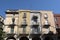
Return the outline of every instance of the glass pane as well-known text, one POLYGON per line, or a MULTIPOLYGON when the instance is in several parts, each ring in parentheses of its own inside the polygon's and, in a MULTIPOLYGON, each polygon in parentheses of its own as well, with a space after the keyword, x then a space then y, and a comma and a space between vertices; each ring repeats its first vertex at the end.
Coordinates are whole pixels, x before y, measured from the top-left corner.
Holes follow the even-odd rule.
POLYGON ((14 31, 14 28, 11 28, 11 33, 15 32, 14 31))

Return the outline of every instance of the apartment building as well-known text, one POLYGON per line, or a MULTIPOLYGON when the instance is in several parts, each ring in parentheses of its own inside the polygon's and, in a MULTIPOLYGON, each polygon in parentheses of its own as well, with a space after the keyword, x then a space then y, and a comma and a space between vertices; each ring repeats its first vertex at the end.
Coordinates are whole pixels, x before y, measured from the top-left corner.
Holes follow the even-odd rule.
POLYGON ((52 40, 55 39, 55 37, 53 38, 52 35, 56 34, 55 22, 54 22, 54 16, 52 11, 45 11, 45 10, 6 10, 5 14, 6 13, 6 17, 4 21, 4 26, 5 27, 4 30, 2 30, 6 32, 6 37, 5 37, 5 40, 37 40, 38 39, 38 40, 46 40, 47 39, 48 40, 47 37, 49 37, 49 40, 51 39, 52 40), (50 38, 49 36, 51 36, 50 38), (51 35, 50 35, 51 34, 51 35))
POLYGON ((59 36, 60 38, 60 14, 54 14, 55 23, 57 34, 57 39, 60 40, 59 36))

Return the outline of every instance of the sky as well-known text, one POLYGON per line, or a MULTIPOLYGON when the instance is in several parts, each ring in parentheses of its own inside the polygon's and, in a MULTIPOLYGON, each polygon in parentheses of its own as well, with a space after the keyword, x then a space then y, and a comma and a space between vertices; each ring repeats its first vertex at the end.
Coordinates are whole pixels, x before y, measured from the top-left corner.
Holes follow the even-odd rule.
POLYGON ((0 0, 0 15, 4 17, 5 17, 5 11, 8 9, 24 9, 27 10, 25 9, 30 10, 50 10, 54 12, 52 13, 59 14, 60 14, 60 0, 0 0))

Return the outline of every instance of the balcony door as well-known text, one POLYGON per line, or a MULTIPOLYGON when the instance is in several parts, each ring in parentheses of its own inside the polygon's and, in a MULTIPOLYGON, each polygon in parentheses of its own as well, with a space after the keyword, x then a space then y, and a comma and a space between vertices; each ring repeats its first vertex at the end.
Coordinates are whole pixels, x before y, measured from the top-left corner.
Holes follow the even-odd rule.
MULTIPOLYGON (((31 12, 30 15, 30 24, 32 29, 32 25, 39 25, 38 27, 40 28, 39 31, 41 31, 41 22, 40 23, 41 19, 40 12, 31 12)), ((39 30, 36 28, 34 32, 37 31, 39 30)), ((34 26, 34 27, 35 27, 36 26, 34 26)), ((34 28, 33 27, 33 29, 34 29, 34 28)))

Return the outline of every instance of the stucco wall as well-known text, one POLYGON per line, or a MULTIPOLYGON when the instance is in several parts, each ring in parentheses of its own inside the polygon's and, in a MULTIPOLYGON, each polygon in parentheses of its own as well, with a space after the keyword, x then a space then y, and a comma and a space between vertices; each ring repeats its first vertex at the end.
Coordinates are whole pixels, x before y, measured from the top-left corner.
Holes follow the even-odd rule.
MULTIPOLYGON (((23 32, 22 33, 23 29, 22 27, 21 29, 21 25, 23 21, 23 14, 26 13, 27 17, 26 15, 27 27, 26 28, 26 32, 28 35, 31 31, 31 26, 30 23, 31 21, 30 17, 31 19, 30 12, 32 11, 26 10, 20 10, 17 12, 19 13, 15 15, 15 23, 16 25, 14 29, 14 32, 18 34, 22 34, 23 32)), ((50 24, 49 30, 51 31, 54 33, 56 33, 54 20, 53 13, 52 11, 37 11, 40 12, 41 15, 39 17, 41 16, 41 19, 39 21, 41 25, 43 34, 44 32, 48 31, 48 29, 43 28, 43 27, 45 20, 44 18, 45 12, 48 16, 48 20, 50 24)), ((8 33, 9 31, 10 33, 10 28, 7 26, 12 23, 12 19, 11 21, 13 15, 11 14, 6 14, 6 17, 4 21, 5 25, 4 31, 8 33)))

